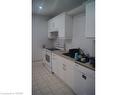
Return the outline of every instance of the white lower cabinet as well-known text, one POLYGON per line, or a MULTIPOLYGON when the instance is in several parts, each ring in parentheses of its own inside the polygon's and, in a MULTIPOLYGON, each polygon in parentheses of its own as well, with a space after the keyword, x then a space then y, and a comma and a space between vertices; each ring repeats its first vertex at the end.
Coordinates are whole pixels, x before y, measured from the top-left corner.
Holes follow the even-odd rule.
POLYGON ((52 55, 52 70, 57 76, 58 72, 58 64, 57 59, 57 55, 53 54, 52 55))
POLYGON ((52 71, 62 80, 72 88, 74 83, 73 82, 73 68, 72 70, 74 63, 73 62, 66 59, 62 57, 55 54, 51 54, 53 55, 52 60, 52 71))
POLYGON ((73 89, 77 95, 95 95, 95 84, 94 71, 90 70, 86 68, 83 69, 85 70, 83 70, 78 67, 79 68, 75 67, 77 68, 74 68, 74 78, 73 76, 74 80, 74 89, 73 89))
POLYGON ((64 76, 64 75, 63 72, 64 74, 63 67, 64 62, 63 62, 61 57, 53 53, 52 56, 52 70, 59 78, 63 80, 64 76))
POLYGON ((74 84, 73 77, 73 71, 74 73, 73 68, 74 62, 70 61, 66 59, 64 59, 64 63, 63 67, 64 73, 64 82, 71 88, 73 88, 74 84))
POLYGON ((57 61, 55 60, 51 63, 53 64, 52 67, 52 71, 57 74, 58 73, 57 66, 57 61))
POLYGON ((58 61, 58 75, 60 79, 64 81, 64 73, 63 66, 64 62, 60 59, 58 61))
POLYGON ((52 69, 55 74, 62 80, 78 95, 95 95, 95 71, 89 69, 79 65, 75 63, 74 62, 64 58, 64 57, 59 56, 55 54, 53 54, 52 61, 52 69))

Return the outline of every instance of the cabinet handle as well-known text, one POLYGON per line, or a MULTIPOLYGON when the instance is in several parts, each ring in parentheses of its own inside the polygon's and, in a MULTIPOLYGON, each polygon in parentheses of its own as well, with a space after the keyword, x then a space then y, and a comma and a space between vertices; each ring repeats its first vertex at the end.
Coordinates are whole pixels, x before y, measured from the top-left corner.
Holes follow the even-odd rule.
POLYGON ((66 71, 66 66, 67 65, 63 64, 63 70, 66 71))
POLYGON ((86 77, 83 73, 82 78, 86 80, 87 77, 86 77))

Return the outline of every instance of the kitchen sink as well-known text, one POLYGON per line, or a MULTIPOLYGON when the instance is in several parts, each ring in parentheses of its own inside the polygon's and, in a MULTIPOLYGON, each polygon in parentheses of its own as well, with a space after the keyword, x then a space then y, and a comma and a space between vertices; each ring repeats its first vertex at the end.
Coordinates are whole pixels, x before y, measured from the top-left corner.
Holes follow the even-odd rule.
MULTIPOLYGON (((73 55, 72 55, 69 53, 63 53, 63 55, 70 57, 74 59, 73 55)), ((89 62, 89 58, 88 57, 84 57, 86 58, 86 61, 85 62, 80 60, 80 59, 76 61, 84 63, 89 62)))

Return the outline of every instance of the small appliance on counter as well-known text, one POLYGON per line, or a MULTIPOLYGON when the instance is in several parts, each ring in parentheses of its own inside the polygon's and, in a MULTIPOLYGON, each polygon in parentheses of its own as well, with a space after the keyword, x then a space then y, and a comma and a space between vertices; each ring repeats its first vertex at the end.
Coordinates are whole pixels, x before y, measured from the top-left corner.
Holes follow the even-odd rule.
POLYGON ((78 53, 75 53, 74 59, 77 61, 78 59, 79 61, 79 57, 78 53))
POLYGON ((69 49, 68 53, 64 53, 64 55, 68 56, 75 59, 77 61, 84 63, 89 62, 89 56, 84 53, 82 49, 78 48, 72 48, 74 49, 69 49))

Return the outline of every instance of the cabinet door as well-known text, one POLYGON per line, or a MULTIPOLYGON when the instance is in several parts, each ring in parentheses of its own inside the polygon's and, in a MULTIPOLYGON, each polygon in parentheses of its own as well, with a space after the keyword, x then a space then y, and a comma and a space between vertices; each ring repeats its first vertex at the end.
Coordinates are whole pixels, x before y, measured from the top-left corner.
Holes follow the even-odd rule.
POLYGON ((57 60, 58 62, 57 67, 58 65, 58 77, 62 80, 64 81, 64 63, 63 59, 59 56, 57 60))
POLYGON ((95 86, 94 88, 95 84, 95 80, 92 78, 88 76, 88 73, 86 76, 85 72, 80 72, 79 70, 75 69, 74 72, 74 89, 73 89, 77 95, 95 95, 95 86))
POLYGON ((60 14, 57 18, 58 31, 58 35, 60 38, 64 38, 65 36, 65 14, 60 14))
POLYGON ((73 89, 74 85, 73 76, 74 71, 73 68, 74 62, 68 61, 70 60, 65 59, 64 61, 65 67, 64 74, 65 78, 64 76, 65 79, 64 80, 67 85, 71 88, 73 89))
POLYGON ((91 1, 93 2, 87 2, 86 5, 86 32, 85 30, 86 37, 92 38, 90 37, 94 38, 95 36, 95 1, 91 1))
MULTIPOLYGON (((71 28, 72 22, 72 17, 71 16, 67 16, 65 12, 63 13, 62 13, 59 15, 48 21, 48 31, 50 32, 54 31, 58 31, 58 37, 63 38, 68 37, 66 38, 71 38, 72 36, 72 31, 71 30, 72 26, 71 28)), ((51 38, 50 35, 49 33, 49 38, 51 38)))
POLYGON ((56 31, 56 21, 55 20, 57 19, 54 18, 48 21, 48 30, 49 32, 56 31))
POLYGON ((56 55, 57 54, 52 54, 52 70, 56 75, 62 79, 63 77, 63 73, 62 64, 60 56, 56 55))
POLYGON ((57 55, 53 54, 52 61, 52 69, 55 74, 69 86, 72 88, 74 83, 73 82, 73 68, 72 70, 74 63, 64 58, 57 55))
POLYGON ((52 70, 57 76, 58 72, 58 69, 57 64, 58 64, 56 56, 53 54, 52 59, 52 70))
POLYGON ((63 71, 63 65, 64 63, 61 57, 55 54, 53 54, 52 59, 52 70, 60 79, 64 80, 64 71, 63 73, 64 69, 63 71))
POLYGON ((51 32, 53 29, 53 20, 52 19, 48 21, 48 32, 51 32))
POLYGON ((50 32, 51 28, 51 21, 48 21, 48 32, 50 32))

